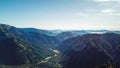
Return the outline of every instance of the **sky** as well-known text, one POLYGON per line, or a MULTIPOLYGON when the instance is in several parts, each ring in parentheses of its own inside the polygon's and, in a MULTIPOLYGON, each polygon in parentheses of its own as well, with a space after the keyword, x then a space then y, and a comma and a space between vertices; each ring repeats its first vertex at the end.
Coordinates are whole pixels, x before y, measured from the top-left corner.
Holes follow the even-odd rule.
POLYGON ((105 30, 103 29, 112 30, 120 30, 120 0, 0 0, 0 23, 5 24, 7 24, 18 27, 23 28, 28 27, 26 28, 30 27, 42 29, 52 30, 56 29, 69 30, 105 30))

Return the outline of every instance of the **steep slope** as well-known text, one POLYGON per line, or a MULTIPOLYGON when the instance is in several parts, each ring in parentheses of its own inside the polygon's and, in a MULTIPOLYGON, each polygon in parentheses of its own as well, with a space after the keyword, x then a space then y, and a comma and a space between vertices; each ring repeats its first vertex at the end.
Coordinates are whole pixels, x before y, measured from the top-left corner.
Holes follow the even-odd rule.
POLYGON ((65 68, 108 68, 112 67, 112 68, 116 67, 120 65, 120 35, 118 34, 109 33, 105 34, 90 34, 84 35, 80 37, 77 37, 66 40, 60 44, 59 49, 61 51, 63 59, 62 63, 64 67, 65 68))
POLYGON ((23 37, 24 39, 30 41, 28 42, 33 42, 35 44, 39 44, 44 45, 50 47, 48 46, 52 47, 53 45, 53 47, 58 45, 60 43, 58 39, 57 38, 53 36, 49 36, 35 32, 27 32, 29 33, 25 33, 23 37))
MULTIPOLYGON (((3 24, 0 24, 0 26, 1 26, 5 29, 10 33, 11 33, 16 36, 21 38, 29 42, 31 42, 35 44, 39 44, 49 46, 54 45, 54 46, 59 44, 59 40, 55 37, 53 36, 49 36, 41 33, 42 31, 41 32, 35 31, 26 31, 26 28, 25 30, 23 29, 16 28, 16 27, 3 24)), ((46 32, 48 31, 44 31, 42 32, 46 32)), ((28 28, 27 30, 29 30, 28 28)))
MULTIPOLYGON (((16 65, 29 64, 33 64, 33 65, 40 62, 45 58, 48 56, 53 54, 48 47, 46 47, 42 45, 37 45, 27 41, 18 36, 17 36, 13 33, 9 32, 11 31, 8 29, 12 27, 8 25, 0 25, 0 65, 16 65)), ((19 31, 18 32, 19 34, 19 31)))

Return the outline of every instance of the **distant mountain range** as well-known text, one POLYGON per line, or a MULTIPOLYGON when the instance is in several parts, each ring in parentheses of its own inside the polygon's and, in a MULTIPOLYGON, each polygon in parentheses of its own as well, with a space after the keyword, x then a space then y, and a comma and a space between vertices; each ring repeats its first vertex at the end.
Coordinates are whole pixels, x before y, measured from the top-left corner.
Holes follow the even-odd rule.
POLYGON ((25 32, 37 32, 38 33, 47 35, 52 36, 56 35, 56 33, 54 33, 54 32, 41 29, 31 28, 18 28, 24 31, 25 32))
POLYGON ((63 68, 92 68, 99 67, 103 68, 101 66, 105 67, 108 66, 115 66, 115 65, 119 67, 120 63, 120 50, 119 52, 120 44, 120 31, 100 30, 47 30, 32 28, 19 28, 12 26, 4 24, 0 24, 0 68, 8 68, 12 67, 12 66, 16 66, 16 68, 25 68, 29 67, 34 68, 62 68, 63 65, 63 68), (61 67, 60 62, 62 65, 61 67), (59 51, 56 50, 58 49, 59 51), (10 67, 6 67, 9 66, 10 66, 10 67))

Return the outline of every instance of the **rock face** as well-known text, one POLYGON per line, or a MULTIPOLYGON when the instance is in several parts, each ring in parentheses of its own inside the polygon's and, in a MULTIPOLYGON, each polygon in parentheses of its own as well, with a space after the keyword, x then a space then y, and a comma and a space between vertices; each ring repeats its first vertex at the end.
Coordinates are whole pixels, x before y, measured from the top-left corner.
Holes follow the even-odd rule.
POLYGON ((112 67, 112 68, 116 67, 120 67, 120 36, 119 34, 107 33, 105 34, 87 34, 80 37, 77 37, 66 40, 61 43, 59 47, 58 47, 62 54, 63 59, 62 62, 64 68, 107 68, 112 67))

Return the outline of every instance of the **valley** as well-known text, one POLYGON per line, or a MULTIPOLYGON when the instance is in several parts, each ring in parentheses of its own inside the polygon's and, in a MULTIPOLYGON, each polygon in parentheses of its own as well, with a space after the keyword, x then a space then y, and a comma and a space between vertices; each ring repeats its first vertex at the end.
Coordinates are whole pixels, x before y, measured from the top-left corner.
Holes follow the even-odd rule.
POLYGON ((32 28, 19 28, 5 24, 0 24, 0 68, 111 68, 120 67, 120 31, 100 30, 57 30, 47 30, 32 28))

